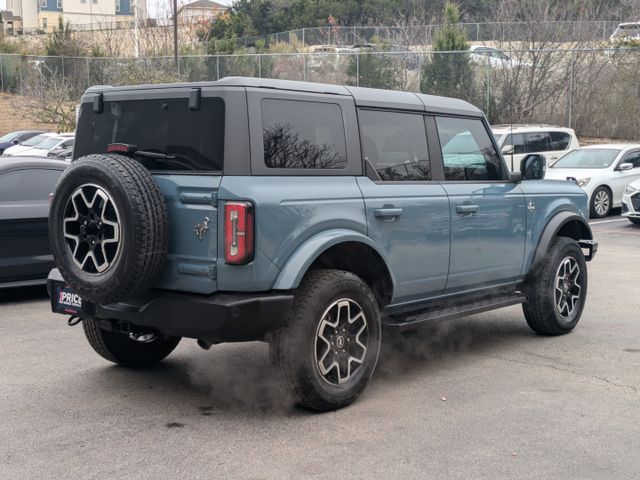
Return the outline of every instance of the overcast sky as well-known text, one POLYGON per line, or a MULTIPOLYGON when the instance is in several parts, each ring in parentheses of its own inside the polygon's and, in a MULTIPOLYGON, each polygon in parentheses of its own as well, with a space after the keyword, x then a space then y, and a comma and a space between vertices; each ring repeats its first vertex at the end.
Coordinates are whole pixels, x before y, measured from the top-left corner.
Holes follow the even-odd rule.
MULTIPOLYGON (((156 11, 168 11, 171 7, 172 3, 171 0, 147 0, 149 12, 151 16, 154 16, 156 11)), ((213 0, 220 4, 230 5, 233 0, 213 0)), ((6 6, 6 0, 0 0, 0 10, 5 10, 6 6)), ((192 0, 178 0, 178 4, 188 3, 192 0)))

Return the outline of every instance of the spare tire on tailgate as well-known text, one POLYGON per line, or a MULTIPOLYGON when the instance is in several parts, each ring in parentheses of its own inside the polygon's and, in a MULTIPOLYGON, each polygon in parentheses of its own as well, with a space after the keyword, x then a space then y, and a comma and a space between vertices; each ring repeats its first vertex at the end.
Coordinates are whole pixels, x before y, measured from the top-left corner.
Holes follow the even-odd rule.
POLYGON ((111 303, 140 293, 148 289, 162 267, 167 254, 168 219, 164 199, 153 177, 147 169, 135 160, 118 154, 91 154, 74 161, 60 178, 52 202, 49 218, 50 243, 56 263, 64 279, 82 298, 95 303, 111 303))

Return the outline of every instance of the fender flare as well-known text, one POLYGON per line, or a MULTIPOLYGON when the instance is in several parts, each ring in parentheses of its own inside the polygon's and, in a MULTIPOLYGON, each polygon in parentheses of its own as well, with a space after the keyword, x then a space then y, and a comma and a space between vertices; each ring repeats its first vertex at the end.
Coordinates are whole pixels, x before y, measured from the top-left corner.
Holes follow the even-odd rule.
POLYGON ((543 231, 538 242, 530 269, 529 270, 530 274, 536 271, 544 261, 545 256, 553 240, 564 226, 570 222, 576 221, 580 223, 589 234, 585 237, 577 240, 593 240, 593 235, 591 229, 587 221, 580 215, 576 213, 567 211, 563 211, 558 213, 550 219, 543 231))
POLYGON ((392 271, 389 267, 389 263, 387 257, 375 243, 373 240, 363 234, 353 230, 345 229, 331 229, 317 234, 309 238, 298 247, 289 258, 281 270, 280 273, 273 286, 273 290, 289 290, 297 288, 309 268, 316 259, 323 253, 330 248, 338 244, 348 242, 355 242, 363 244, 373 249, 383 260, 391 278, 392 285, 395 287, 395 278, 392 271))

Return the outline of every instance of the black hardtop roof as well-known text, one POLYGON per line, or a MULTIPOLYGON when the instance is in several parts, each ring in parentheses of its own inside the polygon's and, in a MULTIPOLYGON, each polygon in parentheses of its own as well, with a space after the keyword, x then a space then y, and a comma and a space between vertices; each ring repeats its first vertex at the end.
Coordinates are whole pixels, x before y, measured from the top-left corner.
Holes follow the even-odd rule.
POLYGON ((224 87, 262 88, 278 90, 328 94, 346 96, 351 96, 358 106, 366 107, 421 111, 450 114, 474 116, 483 116, 482 111, 468 102, 459 99, 399 91, 347 86, 287 80, 247 77, 225 77, 217 81, 126 86, 95 86, 88 88, 81 101, 86 102, 92 101, 94 94, 101 93, 126 91, 189 88, 224 87))
POLYGON ((11 156, 7 157, 0 157, 0 171, 10 170, 16 168, 47 168, 64 169, 70 164, 66 160, 54 159, 43 157, 12 156, 11 156))

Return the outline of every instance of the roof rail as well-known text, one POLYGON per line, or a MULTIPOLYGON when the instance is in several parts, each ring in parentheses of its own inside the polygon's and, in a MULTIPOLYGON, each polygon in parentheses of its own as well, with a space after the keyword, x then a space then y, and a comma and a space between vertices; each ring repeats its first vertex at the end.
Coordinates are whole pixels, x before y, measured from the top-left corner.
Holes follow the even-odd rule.
POLYGON ((556 128, 568 128, 557 125, 551 124, 538 123, 522 124, 517 124, 501 124, 491 125, 492 128, 518 128, 527 127, 556 128))

